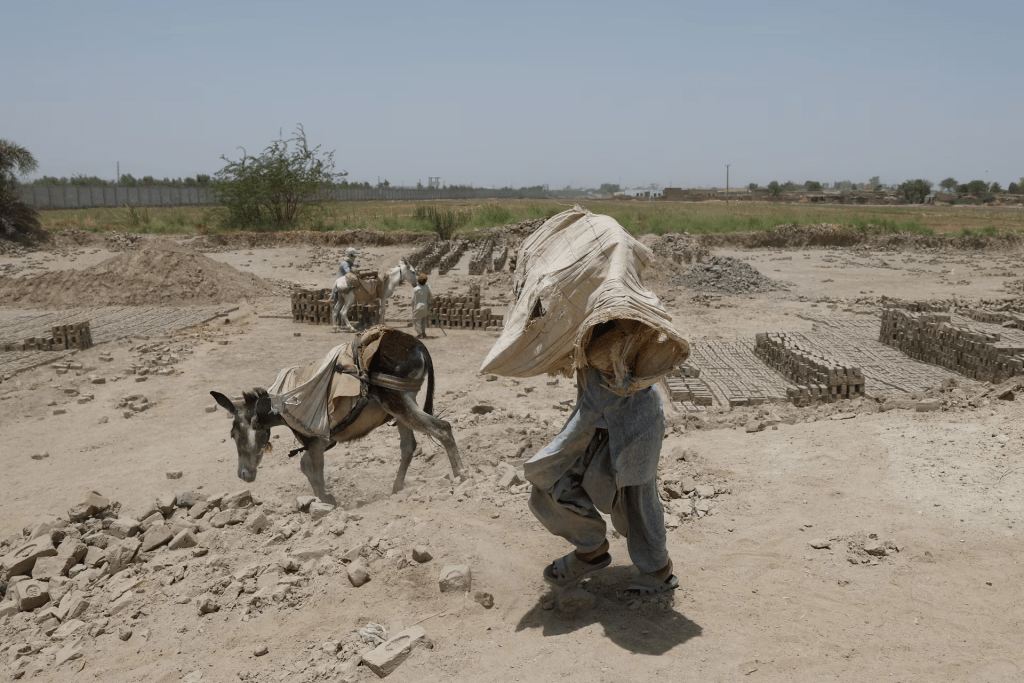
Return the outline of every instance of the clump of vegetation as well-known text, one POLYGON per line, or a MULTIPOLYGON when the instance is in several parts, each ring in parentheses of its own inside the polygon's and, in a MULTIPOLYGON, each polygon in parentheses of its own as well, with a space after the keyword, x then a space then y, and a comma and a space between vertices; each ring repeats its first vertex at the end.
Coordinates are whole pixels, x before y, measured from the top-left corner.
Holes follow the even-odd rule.
POLYGON ((473 215, 471 209, 461 210, 445 209, 430 205, 424 206, 416 206, 413 217, 418 220, 427 222, 442 240, 452 239, 458 229, 469 223, 473 215))
POLYGON ((128 228, 139 228, 150 223, 150 215, 147 207, 136 206, 126 203, 122 209, 122 221, 128 228))
POLYGON ((301 222, 311 222, 317 217, 321 199, 321 190, 332 186, 336 179, 348 173, 334 171, 334 152, 321 152, 320 146, 310 148, 303 127, 299 125, 292 138, 275 140, 258 156, 249 156, 244 149, 241 160, 232 160, 222 156, 227 165, 217 172, 211 186, 219 203, 219 222, 222 228, 273 228, 292 227, 301 222))
POLYGON ((903 194, 904 198, 911 203, 924 203, 933 186, 933 182, 923 179, 915 179, 913 180, 907 180, 898 187, 898 191, 903 194))
POLYGON ((491 226, 503 225, 511 222, 513 215, 512 211, 506 207, 499 204, 488 204, 479 211, 478 215, 480 222, 488 224, 491 226))
POLYGON ((29 150, 9 140, 0 139, 0 233, 9 238, 19 234, 25 234, 40 229, 38 213, 35 208, 21 200, 16 191, 17 175, 23 175, 32 172, 38 167, 38 163, 29 150))

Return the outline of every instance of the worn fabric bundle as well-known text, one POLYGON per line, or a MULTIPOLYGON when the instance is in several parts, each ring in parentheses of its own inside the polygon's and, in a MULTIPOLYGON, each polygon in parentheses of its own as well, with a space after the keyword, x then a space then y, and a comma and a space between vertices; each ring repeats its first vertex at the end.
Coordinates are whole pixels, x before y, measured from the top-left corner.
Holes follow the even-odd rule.
POLYGON ((520 378, 555 373, 570 377, 576 369, 595 367, 608 377, 609 388, 624 396, 650 386, 689 356, 689 345, 671 325, 671 319, 656 296, 642 285, 642 275, 654 255, 609 216, 594 214, 578 206, 551 218, 526 240, 519 251, 513 286, 516 300, 506 316, 504 330, 482 365, 481 372, 520 378))
POLYGON ((350 344, 344 343, 332 349, 322 361, 305 366, 292 367, 281 370, 272 386, 268 390, 272 407, 282 415, 289 426, 299 432, 307 435, 328 438, 331 426, 348 415, 360 395, 361 385, 359 379, 351 375, 335 372, 335 366, 340 364, 344 369, 355 371, 350 344))

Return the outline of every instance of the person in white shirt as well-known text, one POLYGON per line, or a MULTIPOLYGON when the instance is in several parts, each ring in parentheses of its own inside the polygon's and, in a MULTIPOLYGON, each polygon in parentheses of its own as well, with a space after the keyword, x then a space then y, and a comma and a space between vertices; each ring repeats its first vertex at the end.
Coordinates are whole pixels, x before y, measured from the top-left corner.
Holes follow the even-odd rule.
POLYGON ((421 339, 427 338, 426 330, 429 325, 431 316, 430 307, 431 292, 426 283, 428 278, 427 274, 418 274, 418 285, 413 289, 412 300, 413 311, 412 312, 413 322, 417 337, 421 339))

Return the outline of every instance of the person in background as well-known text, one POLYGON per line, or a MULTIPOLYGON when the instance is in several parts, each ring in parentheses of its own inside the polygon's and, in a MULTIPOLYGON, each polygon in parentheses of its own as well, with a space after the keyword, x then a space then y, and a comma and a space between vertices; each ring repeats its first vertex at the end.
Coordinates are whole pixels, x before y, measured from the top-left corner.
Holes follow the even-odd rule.
POLYGON ((340 278, 350 273, 355 273, 355 265, 358 254, 354 248, 350 247, 346 249, 345 257, 340 264, 337 273, 337 278, 340 278))
POLYGON ((422 273, 418 275, 418 285, 413 289, 412 302, 413 309, 412 314, 414 327, 417 338, 423 339, 427 337, 426 331, 430 321, 430 303, 431 293, 427 283, 428 276, 422 273))

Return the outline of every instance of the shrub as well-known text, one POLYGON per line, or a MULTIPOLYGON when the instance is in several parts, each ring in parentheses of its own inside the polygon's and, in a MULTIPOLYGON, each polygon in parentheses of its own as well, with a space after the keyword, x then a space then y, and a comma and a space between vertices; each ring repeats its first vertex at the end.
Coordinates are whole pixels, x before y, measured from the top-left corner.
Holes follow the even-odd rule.
POLYGON ((22 201, 16 191, 16 176, 29 173, 36 169, 38 164, 35 158, 26 148, 6 139, 0 139, 0 234, 9 237, 38 230, 40 226, 36 209, 22 201))

